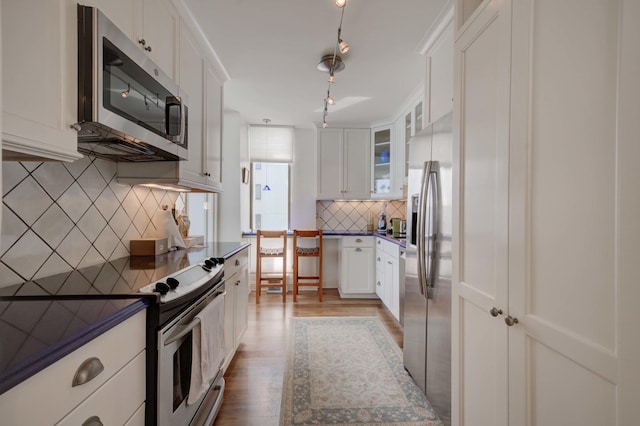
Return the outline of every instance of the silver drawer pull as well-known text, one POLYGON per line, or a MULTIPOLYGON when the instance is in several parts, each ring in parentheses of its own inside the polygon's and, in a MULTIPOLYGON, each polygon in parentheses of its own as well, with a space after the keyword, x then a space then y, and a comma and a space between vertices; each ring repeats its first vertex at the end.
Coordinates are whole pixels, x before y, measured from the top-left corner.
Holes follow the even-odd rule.
POLYGON ((100 374, 104 370, 104 366, 99 359, 95 357, 91 357, 84 361, 79 367, 76 372, 72 382, 72 387, 80 386, 90 381, 100 374))
POLYGON ((103 426, 103 424, 99 418, 98 416, 93 416, 89 418, 82 423, 82 426, 103 426))
POLYGON ((356 252, 361 252, 362 250, 362 249, 358 247, 358 248, 355 249, 356 252))
POLYGON ((359 238, 355 240, 357 244, 358 243, 362 243, 363 241, 363 240, 359 238))
POLYGON ((240 263, 239 259, 236 259, 235 262, 235 266, 239 266, 240 264, 240 263))

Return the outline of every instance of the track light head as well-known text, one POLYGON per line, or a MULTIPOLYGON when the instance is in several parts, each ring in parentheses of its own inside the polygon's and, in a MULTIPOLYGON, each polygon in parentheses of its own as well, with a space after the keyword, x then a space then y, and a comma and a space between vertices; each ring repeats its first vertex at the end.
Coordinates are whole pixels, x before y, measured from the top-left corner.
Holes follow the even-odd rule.
POLYGON ((348 43, 342 39, 340 39, 338 40, 339 44, 338 45, 340 53, 343 54, 347 53, 349 51, 350 47, 348 43))
POLYGON ((336 4, 337 7, 342 8, 346 5, 347 1, 348 0, 336 0, 335 4, 336 4))

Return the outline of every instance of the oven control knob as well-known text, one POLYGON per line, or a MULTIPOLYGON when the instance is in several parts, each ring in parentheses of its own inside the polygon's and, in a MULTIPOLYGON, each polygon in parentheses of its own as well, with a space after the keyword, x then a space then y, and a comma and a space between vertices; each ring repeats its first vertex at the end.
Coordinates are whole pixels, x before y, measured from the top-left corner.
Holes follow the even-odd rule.
POLYGON ((220 257, 221 258, 217 258, 217 261, 219 265, 223 265, 224 263, 224 258, 220 257))
POLYGON ((219 263, 217 258, 212 257, 208 259, 210 260, 209 261, 215 266, 219 263))
POLYGON ((167 294, 170 289, 169 285, 163 282, 157 282, 155 286, 155 291, 161 293, 159 294, 163 295, 167 294))
POLYGON ((179 281, 176 279, 172 277, 166 279, 166 281, 168 285, 172 290, 177 288, 179 284, 179 281))
POLYGON ((212 260, 208 259, 207 258, 204 262, 205 266, 210 269, 214 267, 215 265, 215 264, 212 260))

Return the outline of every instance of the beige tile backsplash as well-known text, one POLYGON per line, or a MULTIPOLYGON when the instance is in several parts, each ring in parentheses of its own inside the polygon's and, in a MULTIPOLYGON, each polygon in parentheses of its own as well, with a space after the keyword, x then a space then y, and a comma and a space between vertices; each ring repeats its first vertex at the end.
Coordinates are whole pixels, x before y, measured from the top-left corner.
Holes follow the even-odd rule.
POLYGON ((387 227, 390 227, 390 218, 397 218, 404 219, 406 215, 406 201, 316 201, 316 226, 324 231, 345 232, 361 232, 372 231, 376 229, 379 217, 385 202, 386 204, 386 213, 387 227))
POLYGON ((86 157, 73 163, 45 162, 3 162, 2 172, 3 196, 2 232, 0 244, 0 287, 16 283, 71 270, 77 267, 89 266, 129 255, 129 240, 142 237, 148 226, 153 226, 150 219, 162 205, 173 206, 181 195, 176 192, 118 184, 115 178, 116 163, 95 158, 86 157))

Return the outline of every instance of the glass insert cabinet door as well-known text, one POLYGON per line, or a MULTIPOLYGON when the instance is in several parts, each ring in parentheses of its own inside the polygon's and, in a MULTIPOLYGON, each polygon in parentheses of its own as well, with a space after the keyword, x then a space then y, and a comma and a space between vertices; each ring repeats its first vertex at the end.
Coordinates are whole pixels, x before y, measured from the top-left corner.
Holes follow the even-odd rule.
POLYGON ((391 163, 392 159, 391 140, 391 128, 385 128, 373 131, 373 169, 372 173, 373 179, 373 194, 378 195, 389 194, 391 190, 391 163))

